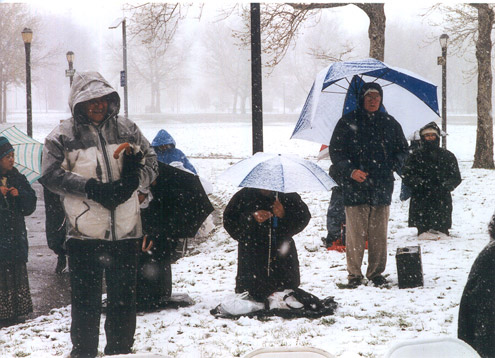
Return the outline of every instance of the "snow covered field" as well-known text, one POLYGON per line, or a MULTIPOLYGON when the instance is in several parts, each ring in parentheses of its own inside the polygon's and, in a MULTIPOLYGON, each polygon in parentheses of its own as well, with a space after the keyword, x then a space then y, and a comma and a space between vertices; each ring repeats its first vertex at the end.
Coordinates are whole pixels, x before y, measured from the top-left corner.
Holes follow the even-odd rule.
MULTIPOLYGON (((386 273, 393 284, 391 288, 376 288, 370 285, 351 290, 338 288, 337 284, 346 282, 345 254, 322 249, 320 238, 326 235, 325 219, 330 193, 302 193, 302 198, 310 208, 312 219, 306 229, 295 237, 301 265, 301 288, 320 297, 334 296, 339 305, 335 315, 317 319, 299 319, 287 320, 277 317, 260 320, 247 318, 236 320, 216 319, 208 312, 234 290, 237 253, 236 244, 221 226, 217 228, 211 238, 190 250, 188 255, 173 265, 174 289, 175 293, 187 293, 196 301, 195 305, 175 310, 171 309, 139 316, 134 346, 135 352, 151 352, 180 358, 241 357, 256 348, 278 346, 311 346, 323 349, 339 357, 383 357, 392 343, 407 339, 445 336, 456 337, 458 305, 471 263, 488 241, 487 225, 494 210, 495 187, 494 172, 489 170, 471 169, 474 152, 476 126, 455 121, 449 122, 448 148, 458 157, 463 182, 453 193, 454 202, 453 225, 450 238, 436 241, 418 241, 415 228, 407 228, 408 202, 398 200, 400 180, 396 181, 389 228, 389 257, 386 273), (421 245, 424 277, 424 288, 398 289, 395 254, 398 247, 410 246, 421 245)), ((159 129, 164 128, 174 136, 178 147, 186 153, 201 175, 213 183, 212 201, 219 206, 223 206, 238 189, 216 180, 217 176, 232 164, 252 153, 250 122, 208 121, 136 121, 150 141, 159 129)), ((53 310, 50 314, 16 326, 0 329, 0 357, 37 357, 66 356, 70 351, 70 307, 53 310)), ((264 129, 264 147, 266 152, 294 153, 315 162, 319 144, 289 139, 297 118, 291 117, 284 121, 266 121, 264 129)), ((54 115, 36 114, 33 129, 35 139, 41 140, 66 114, 54 115)), ((24 116, 10 120, 25 131, 24 116)), ((100 351, 104 348, 105 340, 102 319, 100 335, 100 351)), ((330 160, 322 160, 317 163, 327 170, 330 160)))

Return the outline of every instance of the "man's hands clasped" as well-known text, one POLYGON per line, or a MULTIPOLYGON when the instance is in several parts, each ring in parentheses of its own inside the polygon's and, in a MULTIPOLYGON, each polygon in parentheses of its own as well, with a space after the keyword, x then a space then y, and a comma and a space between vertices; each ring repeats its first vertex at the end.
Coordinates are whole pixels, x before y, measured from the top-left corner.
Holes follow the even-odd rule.
POLYGON ((138 187, 139 183, 139 178, 136 174, 131 176, 126 176, 116 181, 104 183, 93 178, 88 180, 85 186, 85 191, 87 194, 88 198, 97 202, 109 210, 113 210, 121 204, 127 201, 138 187))

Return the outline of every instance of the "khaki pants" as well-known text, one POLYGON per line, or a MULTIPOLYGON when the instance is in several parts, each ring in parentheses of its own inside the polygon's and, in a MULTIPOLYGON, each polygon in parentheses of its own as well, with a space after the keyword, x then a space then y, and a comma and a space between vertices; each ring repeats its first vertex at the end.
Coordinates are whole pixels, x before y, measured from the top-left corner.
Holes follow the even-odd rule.
POLYGON ((361 267, 365 249, 366 240, 368 240, 368 268, 366 274, 367 279, 371 279, 383 273, 386 267, 387 255, 387 236, 388 222, 390 210, 390 206, 380 206, 361 205, 357 206, 345 206, 346 220, 346 253, 348 276, 349 279, 356 278, 362 278, 361 267))

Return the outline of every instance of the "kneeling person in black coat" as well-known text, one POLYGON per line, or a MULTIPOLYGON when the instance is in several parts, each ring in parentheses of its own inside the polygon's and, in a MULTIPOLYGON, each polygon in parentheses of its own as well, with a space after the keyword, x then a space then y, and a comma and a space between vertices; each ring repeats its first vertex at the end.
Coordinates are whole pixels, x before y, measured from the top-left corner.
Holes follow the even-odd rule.
POLYGON ((225 230, 238 242, 238 266, 235 293, 249 292, 252 298, 261 302, 274 292, 297 288, 300 283, 299 263, 295 244, 292 237, 303 230, 307 225, 311 217, 307 206, 297 193, 276 193, 265 189, 244 188, 235 194, 226 207, 223 217, 225 230))
POLYGON ((489 224, 490 243, 480 252, 472 267, 460 302, 458 322, 458 337, 469 344, 484 358, 495 357, 495 251, 495 213, 489 224))

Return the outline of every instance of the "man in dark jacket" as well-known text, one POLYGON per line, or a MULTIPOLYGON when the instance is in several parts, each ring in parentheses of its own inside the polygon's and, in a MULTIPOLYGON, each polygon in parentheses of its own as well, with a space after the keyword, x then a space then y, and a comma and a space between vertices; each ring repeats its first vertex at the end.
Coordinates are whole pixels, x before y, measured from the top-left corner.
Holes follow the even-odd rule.
POLYGON ((300 283, 299 263, 295 244, 292 237, 304 229, 310 220, 311 216, 308 208, 297 193, 277 193, 263 189, 243 188, 232 197, 224 212, 223 219, 225 228, 232 238, 238 241, 238 264, 235 293, 249 292, 252 298, 261 302, 274 292, 297 288, 300 283))
POLYGON ((490 242, 480 253, 476 259, 470 271, 466 285, 464 289, 459 308, 458 327, 458 337, 469 344, 484 358, 491 358, 495 357, 495 278, 495 215, 493 215, 488 227, 489 228, 490 242))
POLYGON ((358 108, 341 118, 337 124, 332 136, 329 147, 330 158, 343 179, 342 186, 346 216, 346 252, 349 286, 356 287, 363 282, 361 267, 366 243, 368 239, 368 266, 366 277, 377 286, 383 285, 387 282, 382 274, 385 269, 387 256, 387 231, 390 206, 394 183, 393 171, 399 170, 407 153, 408 144, 400 125, 391 115, 380 111, 383 95, 382 87, 376 83, 365 83, 360 90, 358 108))
POLYGON ((461 182, 461 177, 457 161, 454 154, 440 146, 440 130, 436 123, 432 122, 420 129, 421 147, 412 152, 407 159, 403 169, 403 183, 411 189, 411 198, 409 212, 409 226, 418 228, 418 235, 431 230, 437 231, 448 235, 452 222, 451 216, 453 207, 451 193, 461 182))

